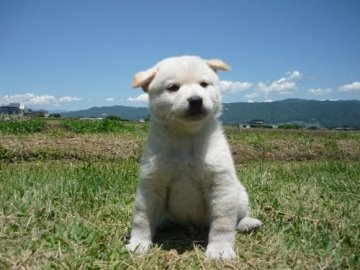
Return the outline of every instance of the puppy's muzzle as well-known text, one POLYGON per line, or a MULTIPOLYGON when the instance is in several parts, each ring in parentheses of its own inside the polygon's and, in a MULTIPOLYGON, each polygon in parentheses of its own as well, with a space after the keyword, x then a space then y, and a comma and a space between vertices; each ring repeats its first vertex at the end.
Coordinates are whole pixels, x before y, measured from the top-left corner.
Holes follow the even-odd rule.
POLYGON ((192 96, 187 99, 188 101, 189 108, 188 111, 188 116, 192 117, 197 116, 201 116, 206 114, 206 112, 203 105, 203 100, 200 96, 194 95, 196 96, 192 96))

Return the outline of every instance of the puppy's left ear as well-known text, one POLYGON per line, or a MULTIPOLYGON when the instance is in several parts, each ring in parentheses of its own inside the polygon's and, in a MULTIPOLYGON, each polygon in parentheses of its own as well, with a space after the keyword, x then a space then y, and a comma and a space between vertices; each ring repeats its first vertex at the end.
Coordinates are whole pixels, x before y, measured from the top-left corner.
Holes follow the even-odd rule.
POLYGON ((146 93, 148 90, 149 85, 155 76, 156 75, 156 71, 152 68, 145 71, 139 72, 134 75, 132 83, 132 87, 135 88, 141 87, 146 93))
POLYGON ((226 63, 219 59, 210 59, 212 60, 207 60, 206 62, 215 72, 219 70, 229 71, 230 69, 230 65, 229 67, 226 63))
POLYGON ((230 66, 225 63, 221 60, 217 59, 213 59, 211 60, 207 60, 206 63, 216 72, 217 70, 230 71, 230 66))

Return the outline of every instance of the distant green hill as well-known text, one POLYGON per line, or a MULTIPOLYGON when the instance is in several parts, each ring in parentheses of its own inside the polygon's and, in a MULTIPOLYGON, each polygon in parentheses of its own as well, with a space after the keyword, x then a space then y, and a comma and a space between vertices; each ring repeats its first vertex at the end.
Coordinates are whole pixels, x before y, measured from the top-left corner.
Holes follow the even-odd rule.
POLYGON ((114 115, 120 116, 122 119, 135 120, 144 119, 148 114, 148 109, 143 107, 133 107, 116 105, 114 106, 96 107, 88 108, 90 109, 68 112, 60 114, 65 117, 71 117, 75 118, 86 117, 101 117, 103 114, 114 115))
POLYGON ((224 104, 222 118, 224 122, 231 123, 245 123, 253 119, 261 119, 268 123, 284 123, 297 121, 311 123, 318 123, 325 127, 330 128, 346 125, 352 127, 360 127, 360 101, 356 100, 342 101, 322 101, 293 99, 289 99, 285 100, 272 102, 250 103, 232 103, 224 104))
MULTIPOLYGON (((223 111, 222 120, 226 123, 245 123, 254 119, 261 119, 268 123, 275 124, 292 122, 296 121, 310 123, 318 123, 324 127, 331 128, 346 125, 352 127, 360 128, 360 100, 338 101, 323 101, 292 99, 287 99, 283 101, 251 103, 227 103, 223 105, 223 111)), ((95 107, 85 110, 63 113, 61 114, 66 117, 100 117, 104 114, 117 115, 124 119, 134 120, 143 119, 148 115, 148 109, 143 107, 113 106, 107 107, 95 107)))

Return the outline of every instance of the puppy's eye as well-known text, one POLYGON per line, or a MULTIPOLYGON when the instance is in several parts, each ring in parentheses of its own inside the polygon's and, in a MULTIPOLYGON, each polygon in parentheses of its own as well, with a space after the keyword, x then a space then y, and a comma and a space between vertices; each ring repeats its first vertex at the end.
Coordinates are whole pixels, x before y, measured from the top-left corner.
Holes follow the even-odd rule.
POLYGON ((204 81, 202 81, 201 83, 200 81, 200 87, 201 85, 204 89, 205 88, 210 84, 204 81))
POLYGON ((172 84, 168 85, 166 89, 169 91, 174 92, 174 91, 178 91, 180 89, 180 85, 176 84, 172 84))

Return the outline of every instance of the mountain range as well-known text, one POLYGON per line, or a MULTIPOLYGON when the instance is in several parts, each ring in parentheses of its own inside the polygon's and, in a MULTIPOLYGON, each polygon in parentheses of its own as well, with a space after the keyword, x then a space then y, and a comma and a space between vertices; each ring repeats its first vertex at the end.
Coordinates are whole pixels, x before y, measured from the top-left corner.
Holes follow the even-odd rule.
MULTIPOLYGON (((246 123, 254 119, 260 119, 265 121, 265 123, 273 124, 297 122, 320 125, 327 128, 332 128, 342 126, 346 126, 360 128, 360 100, 323 101, 296 99, 286 99, 281 101, 246 103, 248 102, 228 103, 224 103, 223 108, 222 121, 225 123, 246 123)), ((62 113, 61 115, 65 117, 100 117, 105 114, 121 116, 122 119, 135 120, 144 119, 149 115, 147 107, 132 107, 116 105, 117 106, 95 107, 85 110, 62 113)))
POLYGON ((84 110, 73 111, 60 114, 64 117, 78 118, 87 117, 101 117, 106 114, 107 115, 114 115, 119 116, 123 119, 134 120, 144 119, 148 114, 148 108, 144 107, 132 107, 128 106, 114 105, 115 106, 94 107, 84 110))

